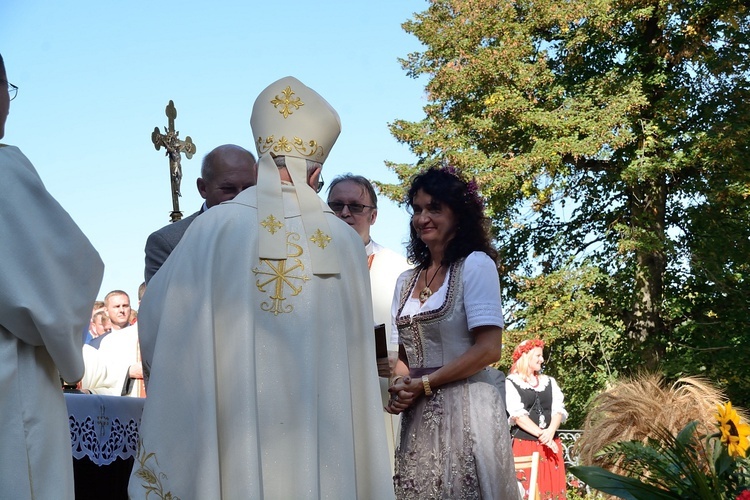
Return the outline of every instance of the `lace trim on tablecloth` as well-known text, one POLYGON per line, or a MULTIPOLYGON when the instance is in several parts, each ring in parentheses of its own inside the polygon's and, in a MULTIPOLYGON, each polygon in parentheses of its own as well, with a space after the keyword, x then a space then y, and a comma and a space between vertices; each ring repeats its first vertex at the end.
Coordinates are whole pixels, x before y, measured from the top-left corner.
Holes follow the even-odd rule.
POLYGON ((95 416, 88 415, 84 416, 69 415, 69 422, 71 437, 72 453, 75 460, 87 457, 99 466, 108 465, 118 459, 128 459, 137 455, 139 432, 139 420, 134 417, 111 417, 107 415, 105 406, 101 405, 99 414, 95 416))

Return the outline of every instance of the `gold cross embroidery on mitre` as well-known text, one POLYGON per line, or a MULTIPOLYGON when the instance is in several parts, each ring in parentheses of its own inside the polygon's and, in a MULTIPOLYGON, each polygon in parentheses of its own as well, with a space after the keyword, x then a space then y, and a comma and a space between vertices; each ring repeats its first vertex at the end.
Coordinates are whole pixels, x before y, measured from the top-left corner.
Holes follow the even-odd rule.
POLYGON ((290 106, 299 109, 304 104, 299 97, 292 98, 293 92, 290 86, 287 86, 282 92, 284 97, 280 98, 277 94, 274 99, 270 101, 274 106, 274 108, 278 108, 281 104, 282 109, 279 111, 285 119, 294 112, 290 108, 290 106))
POLYGON ((261 302, 261 309, 277 315, 283 313, 289 313, 293 311, 293 306, 289 304, 285 306, 284 302, 288 298, 284 296, 285 286, 292 290, 291 296, 296 296, 301 293, 303 283, 310 280, 308 275, 304 274, 305 267, 303 262, 298 258, 303 254, 303 248, 299 245, 291 242, 290 240, 299 240, 300 236, 296 233, 287 233, 287 246, 288 256, 286 260, 280 260, 260 259, 260 267, 253 268, 253 272, 256 276, 256 286, 261 293, 269 293, 270 302, 261 302), (270 285, 274 288, 268 292, 266 287, 270 285), (296 281, 301 283, 295 285, 296 281))

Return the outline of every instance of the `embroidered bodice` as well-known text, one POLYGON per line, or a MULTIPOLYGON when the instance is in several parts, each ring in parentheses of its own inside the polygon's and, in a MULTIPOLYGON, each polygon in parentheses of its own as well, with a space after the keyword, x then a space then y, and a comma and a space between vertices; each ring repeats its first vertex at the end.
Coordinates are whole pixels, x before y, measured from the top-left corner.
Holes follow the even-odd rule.
POLYGON ((450 265, 445 301, 438 309, 421 312, 412 316, 402 316, 403 309, 412 292, 419 275, 419 269, 414 270, 402 289, 396 322, 400 338, 406 351, 410 368, 429 368, 440 367, 466 352, 474 343, 474 337, 468 333, 468 323, 463 298, 463 285, 462 276, 465 258, 450 265), (463 336, 458 332, 467 332, 463 336))

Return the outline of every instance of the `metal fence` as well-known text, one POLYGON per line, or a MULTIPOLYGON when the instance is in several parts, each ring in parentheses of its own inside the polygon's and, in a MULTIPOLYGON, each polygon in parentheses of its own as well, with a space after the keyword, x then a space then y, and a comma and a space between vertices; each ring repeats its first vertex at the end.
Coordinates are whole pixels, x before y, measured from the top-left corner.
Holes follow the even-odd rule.
MULTIPOLYGON (((578 458, 575 454, 573 449, 576 442, 582 434, 582 430, 559 430, 558 434, 562 442, 564 461, 567 468, 574 465, 578 465, 578 458)), ((589 487, 583 483, 578 478, 567 472, 567 484, 569 492, 574 491, 582 496, 590 492, 589 487)))
POLYGON ((578 465, 577 459, 572 450, 575 443, 582 434, 583 431, 579 430, 558 430, 558 434, 562 442, 563 448, 564 459, 566 466, 578 465))

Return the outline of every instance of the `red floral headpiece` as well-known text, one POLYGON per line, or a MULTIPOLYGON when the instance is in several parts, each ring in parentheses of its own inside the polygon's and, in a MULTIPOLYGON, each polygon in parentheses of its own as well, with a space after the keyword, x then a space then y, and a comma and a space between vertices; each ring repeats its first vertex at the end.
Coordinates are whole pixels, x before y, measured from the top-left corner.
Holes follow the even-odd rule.
POLYGON ((513 365, 525 354, 536 348, 544 348, 544 342, 540 339, 532 339, 528 340, 525 340, 518 345, 515 349, 512 356, 513 365))

